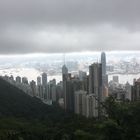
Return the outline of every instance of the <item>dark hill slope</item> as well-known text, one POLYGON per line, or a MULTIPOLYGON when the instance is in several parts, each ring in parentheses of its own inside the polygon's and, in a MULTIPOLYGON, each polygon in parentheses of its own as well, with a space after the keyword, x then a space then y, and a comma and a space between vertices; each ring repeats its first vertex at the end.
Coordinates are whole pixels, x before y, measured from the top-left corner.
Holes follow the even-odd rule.
POLYGON ((59 115, 63 115, 63 111, 60 108, 56 107, 53 106, 53 107, 47 105, 43 103, 38 99, 30 96, 26 94, 22 91, 10 84, 1 78, 0 79, 0 116, 11 116, 16 117, 33 118, 42 119, 51 118, 55 117, 55 113, 57 113, 59 115))

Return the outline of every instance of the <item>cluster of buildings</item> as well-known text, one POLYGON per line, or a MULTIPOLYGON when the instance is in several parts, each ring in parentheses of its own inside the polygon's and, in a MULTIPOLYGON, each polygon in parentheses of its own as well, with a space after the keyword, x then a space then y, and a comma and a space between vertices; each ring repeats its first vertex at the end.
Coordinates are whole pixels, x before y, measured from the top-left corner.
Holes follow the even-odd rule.
POLYGON ((121 60, 117 62, 113 63, 115 62, 109 62, 111 63, 107 65, 107 68, 108 74, 139 74, 140 72, 140 64, 138 59, 134 58, 133 58, 129 60, 121 60))
POLYGON ((54 102, 56 102, 60 99, 62 98, 63 89, 62 88, 62 81, 57 84, 56 85, 56 81, 55 79, 51 80, 48 83, 47 79, 47 75, 46 73, 42 73, 42 75, 37 77, 37 81, 36 83, 33 79, 31 82, 29 82, 27 77, 22 77, 18 76, 14 78, 11 74, 10 78, 9 76, 6 76, 2 77, 3 79, 7 81, 11 84, 15 86, 27 94, 33 97, 36 97, 40 99, 45 103, 50 105, 54 102))
POLYGON ((42 73, 42 75, 37 77, 36 83, 33 79, 30 83, 27 78, 18 76, 14 79, 13 75, 9 77, 4 75, 3 79, 4 79, 23 91, 27 94, 33 97, 36 97, 40 99, 45 103, 50 105, 56 102, 65 110, 79 114, 89 118, 90 117, 99 117, 103 115, 105 113, 103 109, 102 104, 109 95, 111 95, 115 97, 117 101, 129 100, 130 101, 135 101, 140 99, 140 79, 136 80, 134 80, 134 82, 133 86, 128 83, 128 82, 124 85, 119 84, 119 77, 117 76, 113 76, 113 80, 108 83, 108 77, 106 71, 106 54, 103 52, 101 55, 101 59, 100 63, 94 63, 89 66, 89 70, 88 74, 85 72, 81 71, 80 70, 78 75, 72 75, 72 74, 68 72, 68 69, 65 64, 63 65, 62 70, 62 79, 63 80, 58 83, 57 84, 55 79, 48 81, 47 79, 47 75, 46 73, 42 73))
POLYGON ((115 101, 135 101, 140 100, 140 79, 134 79, 133 81, 133 85, 132 85, 128 82, 125 83, 127 84, 120 84, 119 81, 119 77, 117 76, 113 76, 113 79, 109 82, 108 87, 109 91, 109 95, 115 96, 113 97, 117 100, 115 101))
POLYGON ((64 65, 62 68, 63 89, 64 99, 64 109, 67 110, 74 112, 77 114, 80 114, 87 117, 100 117, 104 111, 102 109, 102 103, 108 95, 108 79, 106 73, 106 56, 104 52, 101 55, 101 63, 93 63, 93 64, 89 66, 89 72, 88 76, 85 72, 80 71, 79 74, 79 76, 75 77, 77 76, 72 77, 72 76, 68 71, 67 67, 64 65))

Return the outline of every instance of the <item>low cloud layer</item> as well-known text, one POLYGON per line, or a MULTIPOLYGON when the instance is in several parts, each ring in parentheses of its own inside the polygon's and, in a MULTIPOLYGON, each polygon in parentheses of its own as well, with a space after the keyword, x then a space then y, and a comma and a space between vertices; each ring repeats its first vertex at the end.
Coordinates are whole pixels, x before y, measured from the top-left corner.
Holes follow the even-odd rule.
POLYGON ((127 50, 140 50, 140 20, 139 16, 140 10, 140 1, 138 0, 97 0, 23 0, 0 0, 0 54, 13 54, 36 53, 54 53, 73 52, 90 51, 94 51, 127 50))

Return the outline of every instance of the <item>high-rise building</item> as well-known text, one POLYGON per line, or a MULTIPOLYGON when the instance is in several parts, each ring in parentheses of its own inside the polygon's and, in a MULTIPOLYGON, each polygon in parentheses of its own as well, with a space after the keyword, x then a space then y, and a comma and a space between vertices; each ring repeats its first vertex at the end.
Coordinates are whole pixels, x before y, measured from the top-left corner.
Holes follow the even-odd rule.
POLYGON ((76 114, 80 114, 85 116, 86 112, 85 114, 86 110, 86 104, 85 103, 87 92, 82 90, 78 90, 80 91, 76 91, 74 97, 74 111, 76 114))
POLYGON ((39 75, 37 78, 37 96, 42 99, 43 97, 44 99, 43 92, 43 87, 41 83, 41 77, 39 75))
POLYGON ((103 96, 102 100, 104 101, 106 96, 108 96, 107 90, 108 92, 107 88, 108 90, 108 77, 106 73, 106 56, 105 52, 103 52, 101 53, 101 57, 102 71, 102 91, 103 89, 102 95, 103 93, 102 98, 103 96))
POLYGON ((42 84, 44 87, 47 86, 47 74, 46 73, 42 73, 42 84))
POLYGON ((41 85, 41 77, 39 75, 37 78, 37 85, 41 85))
POLYGON ((62 72, 63 76, 63 85, 64 101, 64 109, 67 110, 74 112, 74 95, 75 91, 80 90, 82 88, 81 83, 81 81, 76 77, 72 77, 71 74, 68 74, 67 71, 62 71, 63 73, 62 72))
POLYGON ((43 98, 46 99, 47 99, 47 87, 48 89, 47 80, 47 74, 46 73, 42 73, 42 84, 43 94, 43 98))
POLYGON ((113 76, 113 81, 117 83, 119 83, 119 76, 113 76))
POLYGON ((126 94, 125 95, 125 99, 127 99, 131 101, 131 95, 132 97, 131 92, 131 85, 127 82, 125 85, 126 94))
POLYGON ((67 109, 66 100, 67 97, 66 96, 67 88, 66 90, 68 76, 68 70, 65 64, 64 66, 63 64, 62 69, 62 74, 63 88, 63 93, 62 97, 64 98, 64 109, 66 110, 67 109))
POLYGON ((94 117, 98 117, 99 115, 99 104, 94 94, 88 94, 86 97, 86 117, 90 117, 88 118, 94 117))
POLYGON ((140 100, 140 79, 139 79, 135 81, 134 82, 134 83, 132 87, 132 101, 135 101, 140 100))
POLYGON ((93 102, 92 101, 93 106, 92 104, 93 108, 93 117, 98 117, 96 116, 100 115, 100 103, 103 99, 103 92, 102 77, 102 64, 98 63, 95 63, 89 66, 89 94, 94 96, 90 97, 92 96, 89 96, 89 100, 91 100, 91 98, 93 98, 92 100, 93 102))
POLYGON ((56 101, 56 80, 54 79, 52 80, 50 80, 47 87, 47 100, 51 100, 56 101))
POLYGON ((57 100, 57 94, 56 96, 57 92, 56 93, 57 89, 56 85, 52 85, 51 90, 51 100, 54 102, 58 101, 57 100))
POLYGON ((106 76, 106 56, 105 52, 103 52, 101 53, 101 57, 102 69, 102 76, 106 76))
POLYGON ((28 80, 27 77, 22 77, 22 83, 24 84, 28 84, 28 80))
POLYGON ((87 76, 86 72, 80 71, 79 72, 79 78, 82 82, 87 76))
POLYGON ((9 78, 9 79, 12 83, 14 80, 14 78, 12 74, 9 78))
MULTIPOLYGON (((62 67, 62 77, 63 75, 67 75, 68 74, 68 70, 67 68, 66 65, 63 65, 63 67, 62 67)), ((63 77, 62 78, 63 78, 63 77)))
POLYGON ((32 96, 36 96, 36 83, 33 79, 30 83, 31 88, 32 92, 31 94, 32 96))
POLYGON ((21 84, 21 77, 19 76, 16 77, 16 82, 19 84, 21 84))
MULTIPOLYGON (((60 98, 63 98, 63 83, 61 80, 58 84, 57 82, 56 93, 56 99, 58 102, 60 98)), ((63 99, 63 100, 64 100, 65 99, 63 99)))
MULTIPOLYGON (((102 89, 101 91, 102 83, 102 64, 98 63, 95 63, 89 66, 89 94, 94 94, 98 95, 100 91, 100 95, 102 91, 102 89)), ((102 96, 101 94, 100 96, 102 96)))

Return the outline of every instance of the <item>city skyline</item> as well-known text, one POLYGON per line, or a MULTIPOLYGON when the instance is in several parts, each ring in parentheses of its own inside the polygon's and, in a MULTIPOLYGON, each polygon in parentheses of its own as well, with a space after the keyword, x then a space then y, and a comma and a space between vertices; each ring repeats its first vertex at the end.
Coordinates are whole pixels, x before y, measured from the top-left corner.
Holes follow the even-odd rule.
MULTIPOLYGON (((121 84, 119 81, 119 76, 117 75, 118 76, 113 75, 112 79, 108 81, 108 76, 106 72, 106 68, 108 71, 108 67, 106 65, 106 56, 105 52, 102 52, 100 56, 101 58, 101 62, 97 63, 98 62, 93 62, 92 64, 88 66, 88 69, 89 73, 85 72, 81 70, 78 75, 73 75, 71 71, 70 73, 65 63, 61 68, 61 72, 62 80, 57 83, 56 79, 48 80, 48 78, 47 73, 41 73, 42 77, 37 75, 36 79, 37 81, 31 80, 33 81, 28 81, 28 77, 24 77, 18 76, 14 78, 14 76, 13 75, 9 76, 1 76, 1 78, 8 82, 12 85, 20 89, 25 93, 31 96, 31 97, 35 97, 39 98, 42 102, 49 105, 53 105, 54 102, 60 103, 60 106, 67 111, 71 111, 77 114, 83 115, 84 116, 88 118, 91 117, 96 117, 100 118, 105 113, 103 109, 102 108, 102 104, 110 95, 114 97, 117 101, 122 101, 127 100, 132 101, 139 100, 139 86, 140 80, 138 77, 134 79, 133 80, 133 85, 128 82, 124 83, 126 84, 121 84)), ((112 68, 109 69, 112 71, 112 68)))
POLYGON ((131 140, 138 140, 140 137, 140 54, 140 0, 0 0, 0 140, 29 140, 34 139, 38 140, 42 139, 51 140, 131 140))

